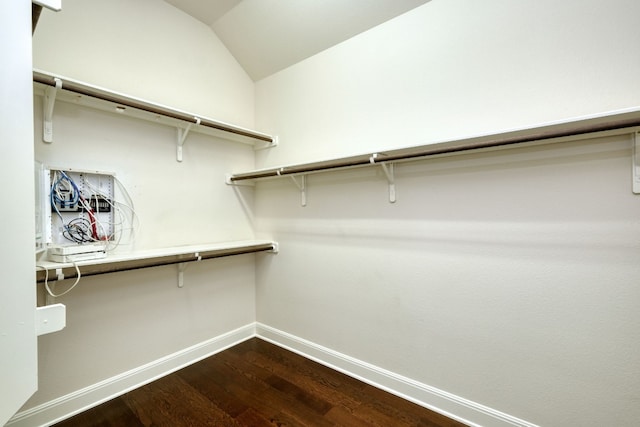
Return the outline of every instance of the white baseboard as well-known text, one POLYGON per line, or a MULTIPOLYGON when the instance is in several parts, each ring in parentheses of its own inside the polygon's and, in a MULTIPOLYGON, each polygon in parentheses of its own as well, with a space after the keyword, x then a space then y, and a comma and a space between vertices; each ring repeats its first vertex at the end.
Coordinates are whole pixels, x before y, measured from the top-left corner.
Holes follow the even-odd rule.
POLYGON ((255 336, 292 351, 352 377, 471 426, 500 427, 539 427, 533 424, 485 406, 394 373, 260 323, 253 323, 198 344, 77 391, 18 413, 12 417, 4 427, 25 427, 48 426, 107 401, 226 349, 255 336))
POLYGON ((260 323, 256 323, 256 335, 260 338, 299 354, 345 374, 422 406, 471 426, 500 427, 539 427, 536 425, 477 403, 391 372, 287 333, 260 323))
POLYGON ((226 349, 255 336, 255 322, 182 350, 157 360, 56 399, 18 413, 11 418, 5 427, 24 427, 47 426, 107 401, 212 355, 226 349))

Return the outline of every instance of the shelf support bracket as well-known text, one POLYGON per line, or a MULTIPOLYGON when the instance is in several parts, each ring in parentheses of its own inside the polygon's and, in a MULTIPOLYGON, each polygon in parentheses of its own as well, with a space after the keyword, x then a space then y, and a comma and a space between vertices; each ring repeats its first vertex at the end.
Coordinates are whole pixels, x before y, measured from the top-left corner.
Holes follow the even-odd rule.
MULTIPOLYGON (((194 123, 189 123, 187 127, 183 129, 184 128, 177 128, 178 133, 177 142, 177 151, 176 156, 178 162, 182 162, 183 158, 183 146, 186 139, 194 123)), ((194 117, 195 121, 195 125, 200 125, 201 119, 197 117, 194 117)))
MULTIPOLYGON (((299 182, 298 179, 297 180, 295 176, 290 176, 295 186, 300 190, 301 194, 301 206, 304 207, 307 205, 306 188, 306 175, 302 175, 301 174, 299 182)), ((278 175, 280 176, 280 171, 278 171, 278 175)))
POLYGON ((396 201, 395 176, 394 173, 394 164, 392 163, 388 164, 384 163, 380 163, 381 166, 387 178, 389 186, 389 203, 395 203, 396 201))
POLYGON ((177 284, 178 288, 182 288, 184 285, 184 270, 185 272, 187 266, 186 263, 182 262, 182 263, 177 264, 177 271, 178 269, 177 278, 177 284))
POLYGON ((389 203, 396 203, 395 175, 394 170, 394 163, 377 163, 378 153, 374 153, 369 160, 371 164, 378 164, 381 166, 384 173, 387 179, 389 187, 389 203))
MULTIPOLYGON (((187 267, 187 262, 182 262, 177 264, 177 284, 178 288, 183 288, 184 286, 184 273, 187 267)), ((195 257, 194 261, 200 261, 202 260, 202 256, 199 252, 195 252, 193 256, 195 257)))
POLYGON ((43 102, 43 138, 44 142, 51 143, 53 142, 53 122, 52 120, 54 107, 57 93, 62 87, 62 80, 58 78, 54 78, 55 86, 46 88, 44 93, 43 102))
POLYGON ((632 134, 632 190, 634 194, 640 194, 640 131, 637 131, 632 134))

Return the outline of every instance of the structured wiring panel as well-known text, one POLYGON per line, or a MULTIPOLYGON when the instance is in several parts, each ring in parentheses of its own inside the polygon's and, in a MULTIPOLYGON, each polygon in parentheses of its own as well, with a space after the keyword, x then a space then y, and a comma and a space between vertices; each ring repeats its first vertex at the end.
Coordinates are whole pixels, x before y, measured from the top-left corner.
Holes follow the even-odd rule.
POLYGON ((78 171, 67 169, 51 169, 45 170, 44 177, 48 202, 46 206, 48 220, 45 225, 47 229, 47 244, 54 245, 92 244, 102 243, 106 246, 116 239, 116 229, 119 221, 115 214, 117 209, 114 196, 114 175, 109 173, 78 171))

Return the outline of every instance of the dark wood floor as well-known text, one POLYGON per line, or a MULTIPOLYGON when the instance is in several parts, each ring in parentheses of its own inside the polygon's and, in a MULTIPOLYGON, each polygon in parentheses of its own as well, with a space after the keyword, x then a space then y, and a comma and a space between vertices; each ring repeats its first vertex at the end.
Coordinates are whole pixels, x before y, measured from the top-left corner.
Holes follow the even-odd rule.
POLYGON ((262 340, 254 338, 179 371, 57 424, 56 427, 120 426, 132 427, 141 426, 315 426, 407 426, 460 427, 464 425, 375 388, 262 340))

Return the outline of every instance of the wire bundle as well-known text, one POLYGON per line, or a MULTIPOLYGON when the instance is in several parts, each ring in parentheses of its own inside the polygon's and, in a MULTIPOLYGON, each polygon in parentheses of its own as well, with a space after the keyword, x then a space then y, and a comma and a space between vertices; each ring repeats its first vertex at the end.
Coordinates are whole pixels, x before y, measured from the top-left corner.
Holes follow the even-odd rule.
MULTIPOLYGON (((120 244, 124 231, 130 231, 133 237, 135 212, 132 206, 114 201, 109 198, 87 180, 83 180, 81 188, 87 188, 90 194, 85 194, 74 180, 65 171, 57 170, 52 170, 52 184, 50 193, 51 205, 59 219, 62 226, 62 235, 66 240, 80 244, 100 242, 104 243, 107 251, 114 249, 120 244), (110 221, 99 220, 100 208, 99 200, 108 204, 114 216, 110 216, 110 221), (72 209, 77 208, 81 215, 66 221, 63 215, 65 209, 72 209), (91 206, 90 200, 95 200, 95 208, 91 206)), ((116 180, 123 193, 129 198, 125 188, 120 182, 116 180)))
MULTIPOLYGON (((134 241, 137 222, 137 217, 132 200, 123 184, 113 176, 114 181, 127 203, 117 202, 104 193, 87 179, 81 176, 82 181, 80 186, 66 171, 51 169, 51 175, 50 202, 53 212, 59 218, 63 238, 77 244, 86 244, 99 242, 105 244, 105 251, 110 251, 118 247, 122 242, 123 236, 128 233, 130 244, 134 241), (100 211, 100 202, 107 203, 110 209, 104 208, 100 211), (95 201, 94 206, 89 202, 95 201), (107 211, 112 214, 106 216, 107 211), (69 213, 73 216, 69 220, 69 213)), ((56 294, 49 285, 49 272, 46 267, 37 266, 45 270, 45 289, 51 297, 60 297, 71 291, 80 281, 81 273, 78 264, 72 261, 76 271, 76 281, 63 292, 56 294)))

